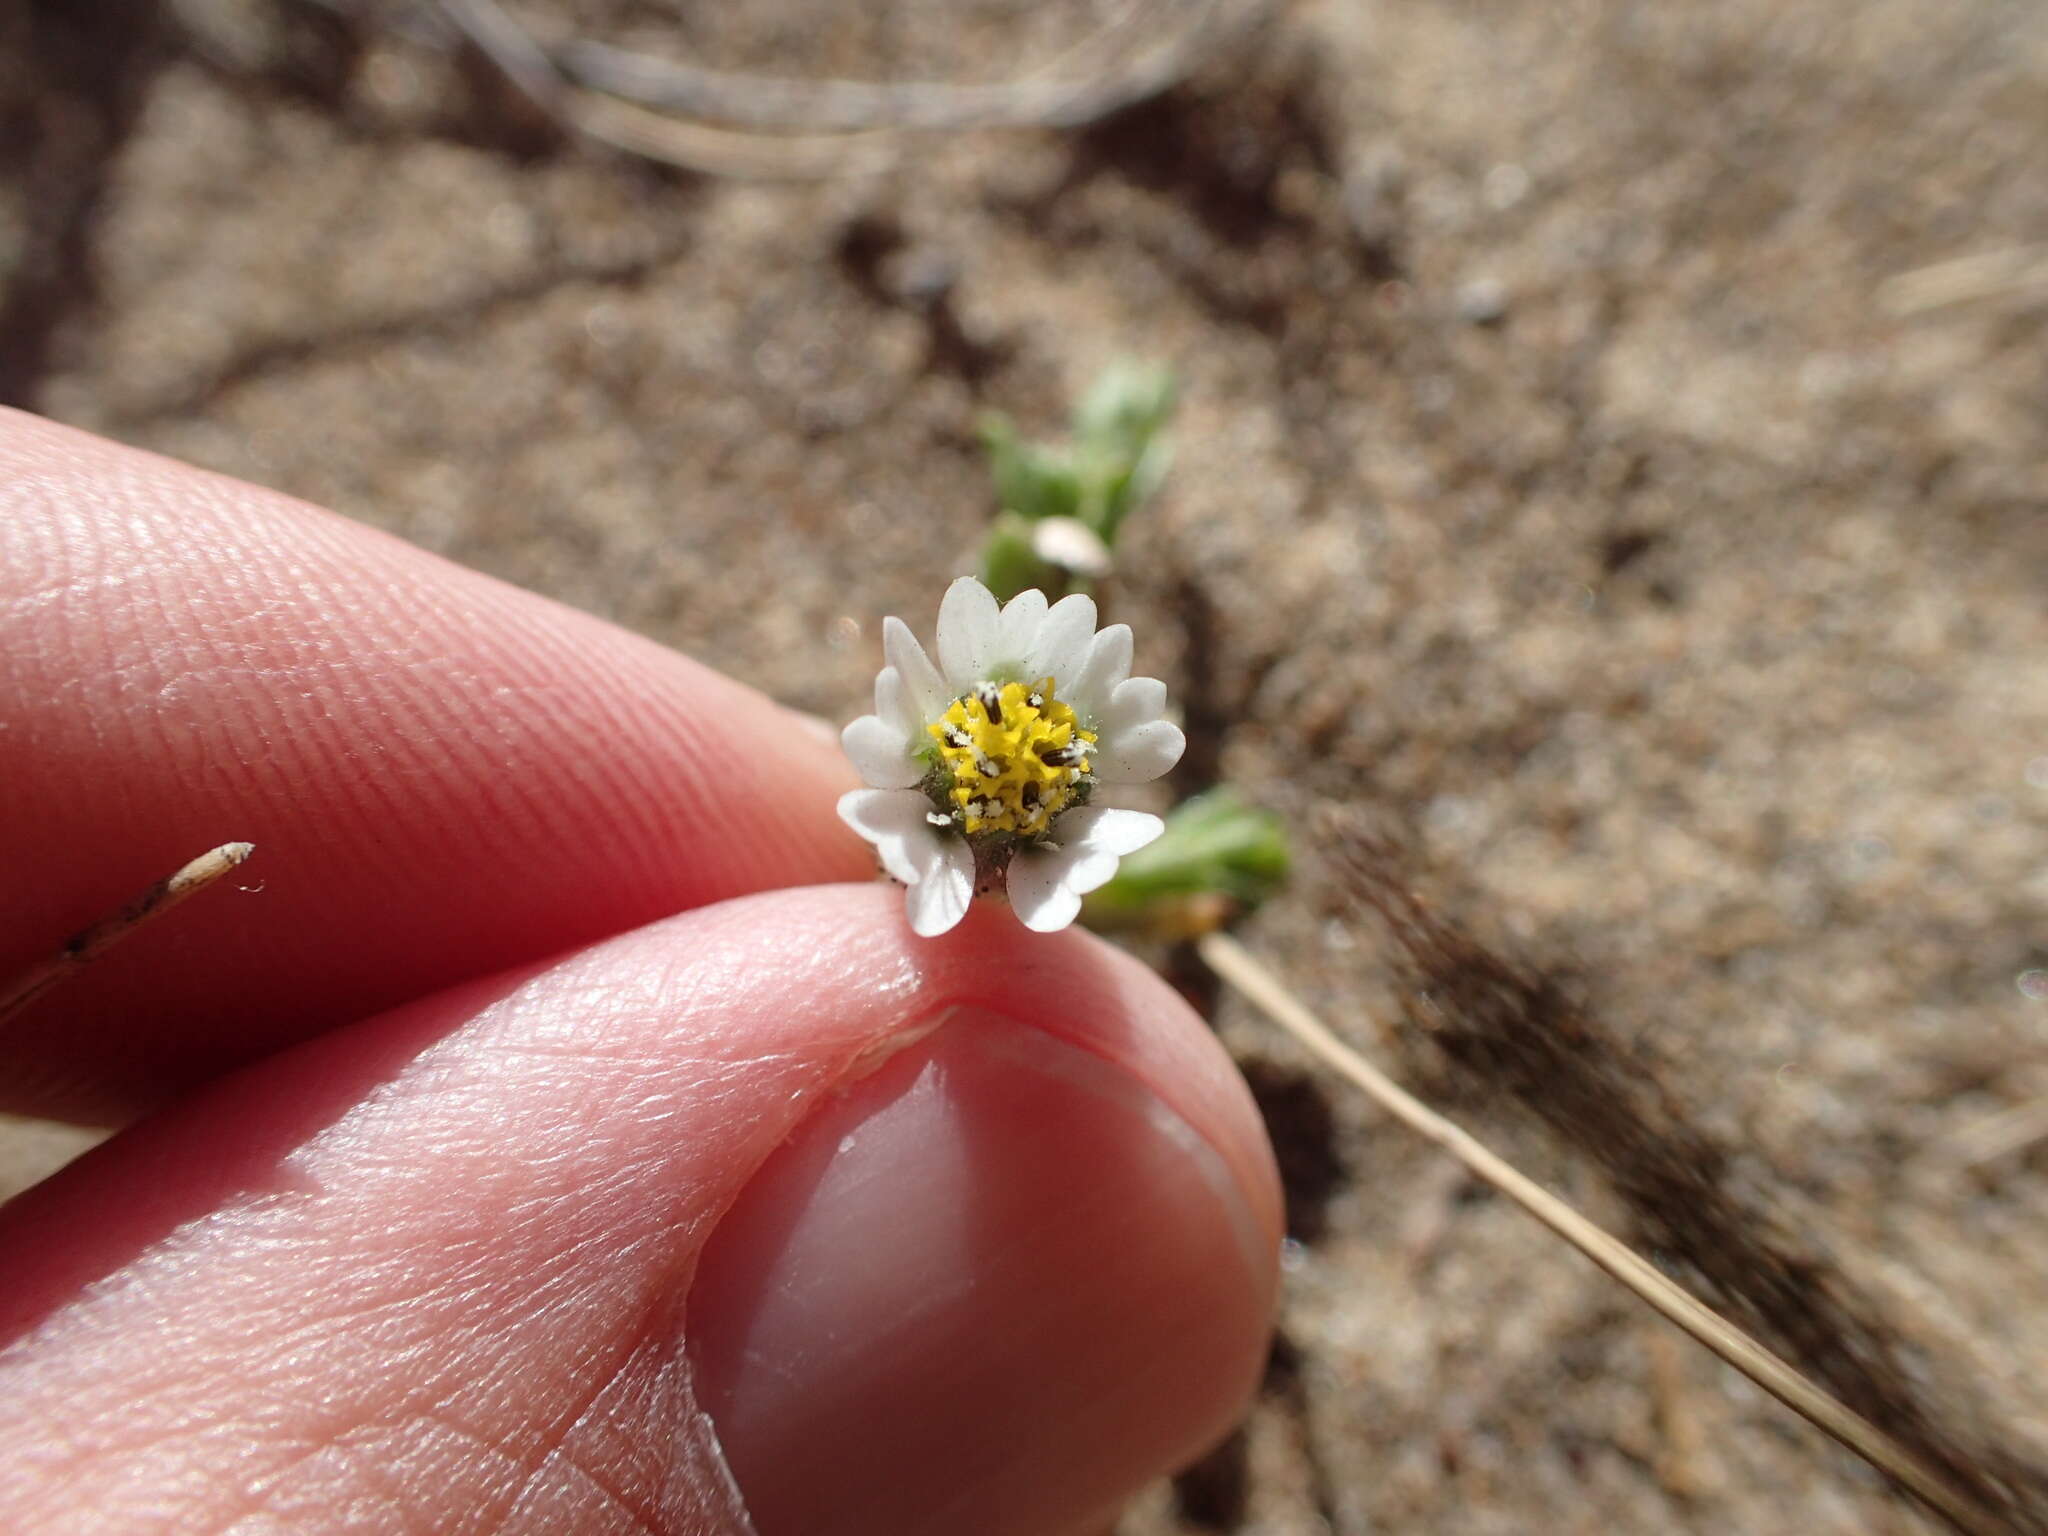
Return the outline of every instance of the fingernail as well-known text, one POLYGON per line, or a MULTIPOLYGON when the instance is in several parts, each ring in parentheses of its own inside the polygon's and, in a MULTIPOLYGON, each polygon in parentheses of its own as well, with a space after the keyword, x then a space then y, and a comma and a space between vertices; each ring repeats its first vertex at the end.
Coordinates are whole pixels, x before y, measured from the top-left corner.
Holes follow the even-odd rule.
POLYGON ((1224 1158, 1150 1090, 1110 1062, 998 1014, 964 1010, 819 1110, 752 1180, 707 1246, 690 1296, 688 1326, 699 1391, 762 1536, 1036 1536, 1097 1526, 1137 1486, 1195 1456, 1236 1420, 1264 1359, 1272 1264, 1251 1207, 1224 1158))

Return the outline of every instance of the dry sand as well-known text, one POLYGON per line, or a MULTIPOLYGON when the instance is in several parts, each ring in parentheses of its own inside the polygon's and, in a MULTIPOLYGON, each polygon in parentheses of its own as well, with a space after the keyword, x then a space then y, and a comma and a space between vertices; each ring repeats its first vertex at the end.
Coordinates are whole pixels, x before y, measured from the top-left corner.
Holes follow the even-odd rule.
MULTIPOLYGON (((1191 713, 1186 789, 1221 775, 1295 820, 1305 872, 1242 936, 1410 1081, 1532 1172, 1684 1266, 1686 1236, 1629 1167, 1703 1147, 1739 1221, 1792 1234, 1820 1323, 1783 1345, 1827 1358, 1897 1335, 1907 1415, 2040 1468, 2048 1405, 2048 1146, 1960 1176, 1926 1157, 1944 1136, 2048 1090, 2048 1005, 2016 982, 2048 961, 2048 284, 2012 281, 1933 307, 1899 273, 2048 239, 2048 12, 2018 0, 1738 0, 1719 6, 1411 0, 1291 5, 1188 85, 1090 130, 935 138, 887 174, 781 186, 696 177, 550 141, 433 44, 286 0, 185 0, 181 22, 0 24, 0 394, 75 424, 302 495, 656 637, 828 717, 853 713, 874 667, 879 615, 925 613, 991 509, 971 424, 989 406, 1049 433, 1075 391, 1117 354, 1170 361, 1186 393, 1169 491, 1131 529, 1114 603, 1191 713), (1438 908, 1587 1010, 1591 1078, 1650 1095, 1639 1145, 1546 1111, 1540 1071, 1409 1027, 1393 947, 1316 845, 1332 806, 1388 831, 1438 908), (1844 1286, 1874 1322, 1853 1340, 1816 1297, 1844 1286)), ((1296 1233, 1273 1373, 1242 1439, 1132 1515, 1131 1533, 1905 1532, 1929 1528, 1863 1469, 1662 1327, 1532 1224, 1344 1094, 1225 997, 1218 1025, 1260 1088, 1289 1168, 1296 1233)), ((1108 8, 1048 3, 668 5, 582 0, 524 14, 724 66, 805 75, 988 79, 1045 64, 1108 8)), ((12 1148, 19 1179, 76 1143, 27 1130, 12 1148)))

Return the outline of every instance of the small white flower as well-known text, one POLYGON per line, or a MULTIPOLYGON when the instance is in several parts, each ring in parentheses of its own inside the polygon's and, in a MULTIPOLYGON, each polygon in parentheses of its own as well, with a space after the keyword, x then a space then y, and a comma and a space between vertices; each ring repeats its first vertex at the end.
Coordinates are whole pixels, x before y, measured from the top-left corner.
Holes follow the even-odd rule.
POLYGON ((1119 859, 1159 837, 1164 822, 1148 813, 1089 805, 1097 785, 1148 782, 1173 768, 1186 745, 1182 731, 1163 717, 1167 692, 1158 679, 1130 677, 1132 631, 1121 623, 1097 631, 1093 600, 1077 594, 1050 605, 1039 590, 1025 591, 1002 607, 979 581, 961 577, 946 591, 939 613, 936 666, 900 619, 884 621, 885 666, 876 679, 875 712, 853 721, 843 732, 844 747, 869 788, 850 792, 839 801, 840 817, 875 846, 885 871, 906 885, 910 924, 922 936, 941 934, 961 921, 974 894, 1002 884, 1025 926, 1048 933, 1071 923, 1084 896, 1112 878, 1119 859))

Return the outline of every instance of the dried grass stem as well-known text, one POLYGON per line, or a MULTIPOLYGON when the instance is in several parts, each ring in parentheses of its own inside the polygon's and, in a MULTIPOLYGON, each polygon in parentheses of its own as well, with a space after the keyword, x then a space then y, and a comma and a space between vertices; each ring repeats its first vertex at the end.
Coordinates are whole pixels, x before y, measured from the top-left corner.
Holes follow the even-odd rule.
POLYGON ((1905 1488, 1969 1536, 2008 1536, 2020 1529, 1950 1482, 1750 1336, 1692 1296, 1628 1247, 1399 1086, 1336 1036, 1265 967, 1229 936, 1215 932, 1197 941, 1198 952, 1213 970, 1331 1067, 1401 1121, 1448 1152, 1473 1173, 1526 1210, 1674 1324, 1837 1441, 1905 1488))
POLYGON ((147 888, 116 911, 75 934, 48 957, 0 988, 0 1026, 6 1023, 41 996, 123 938, 167 912, 244 862, 253 851, 253 844, 233 841, 208 851, 147 888))

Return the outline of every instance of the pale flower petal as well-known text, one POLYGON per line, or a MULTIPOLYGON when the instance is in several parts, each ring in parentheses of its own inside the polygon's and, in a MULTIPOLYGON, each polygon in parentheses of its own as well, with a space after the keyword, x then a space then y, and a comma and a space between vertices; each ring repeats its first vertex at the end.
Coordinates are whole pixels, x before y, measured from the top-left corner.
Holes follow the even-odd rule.
POLYGON ((1093 846, 1108 850, 1120 859, 1147 846, 1165 832, 1166 823, 1161 817, 1147 812, 1116 808, 1098 807, 1084 809, 1076 814, 1083 822, 1083 838, 1093 846))
POLYGON ((970 576, 954 580, 942 599, 937 626, 937 647, 939 663, 947 684, 949 697, 957 697, 968 692, 976 682, 987 679, 999 661, 1003 624, 996 600, 986 587, 970 576))
POLYGON ((877 715, 860 716, 844 728, 841 739, 844 750, 865 783, 879 790, 904 790, 915 786, 923 775, 923 767, 909 753, 906 740, 899 726, 877 715))
POLYGON ((1143 723, 1161 718, 1164 714, 1167 700, 1166 685, 1161 681, 1147 676, 1122 680, 1111 693, 1107 710, 1101 718, 1100 729, 1107 734, 1113 734, 1143 723))
POLYGON ((1114 876, 1120 858, 1147 845, 1164 832, 1164 822, 1157 816, 1130 810, 1090 807, 1067 813, 1058 824, 1060 843, 1055 849, 1020 849, 1008 868, 1007 890, 1014 909, 1026 926, 1040 932, 1055 931, 1068 925, 1078 913, 1083 895, 1102 886, 1114 876))
POLYGON ((1015 857, 1008 869, 1006 883, 1010 903, 1019 920, 1028 928, 1038 932, 1056 932, 1070 925, 1079 913, 1082 897, 1063 882, 1066 866, 1054 853, 1015 857))
POLYGON ((1181 728, 1165 720, 1152 720, 1101 738, 1091 762, 1091 770, 1099 780, 1110 783, 1140 783, 1159 778, 1177 764, 1185 750, 1186 740, 1181 728))
POLYGON ((1085 658, 1073 679, 1058 679, 1058 695, 1070 704, 1086 729, 1100 730, 1113 702, 1113 691, 1127 678, 1133 655, 1132 631, 1127 624, 1115 624, 1102 629, 1092 638, 1085 658))
POLYGON ((951 929, 964 918, 973 895, 975 865, 972 851, 962 838, 937 838, 938 852, 926 867, 922 877, 906 891, 906 908, 913 931, 921 937, 934 937, 951 929))
POLYGON ((885 667, 877 676, 875 691, 875 714, 898 729, 905 741, 907 750, 914 755, 928 740, 924 731, 925 717, 904 682, 901 673, 893 667, 885 667))
POLYGON ((1028 660, 1027 670, 1033 678, 1049 675, 1054 678, 1056 688, 1065 688, 1080 671, 1095 635, 1096 610, 1092 599, 1083 594, 1073 594, 1052 605, 1041 626, 1037 644, 1028 660))
POLYGON ((907 625, 893 616, 885 619, 883 629, 885 659, 898 674, 910 704, 924 721, 938 719, 955 697, 907 625))
POLYGON ((1088 807, 1069 813, 1059 825, 1063 851, 1075 856, 1067 879, 1084 893, 1097 889, 1114 875, 1117 860, 1139 850, 1164 833, 1165 822, 1151 813, 1118 808, 1088 807))
POLYGON ((923 794, 914 790, 867 789, 848 792, 839 799, 837 809, 842 820, 865 839, 874 844, 883 867, 894 878, 913 885, 943 856, 947 840, 926 818, 932 807, 923 794))
POLYGON ((998 644, 998 666, 1007 664, 1020 668, 1035 647, 1048 606, 1046 596, 1039 589, 1028 589, 1017 594, 1001 610, 1001 631, 998 644))

